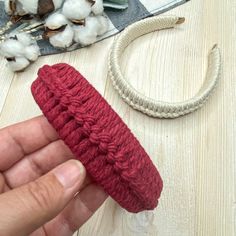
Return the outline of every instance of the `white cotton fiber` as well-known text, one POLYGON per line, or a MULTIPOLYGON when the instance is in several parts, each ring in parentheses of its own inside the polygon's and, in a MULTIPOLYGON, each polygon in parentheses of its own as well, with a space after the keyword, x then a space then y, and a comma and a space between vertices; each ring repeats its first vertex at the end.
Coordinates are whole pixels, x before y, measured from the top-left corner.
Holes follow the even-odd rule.
POLYGON ((62 6, 63 0, 53 0, 54 5, 55 9, 58 9, 62 6))
POLYGON ((62 10, 62 14, 66 16, 68 19, 75 20, 73 19, 79 20, 84 19, 90 14, 91 10, 91 2, 90 4, 88 0, 66 0, 64 3, 62 10))
POLYGON ((12 11, 10 7, 10 0, 5 0, 4 3, 5 12, 9 15, 13 14, 12 13, 12 11))
POLYGON ((94 16, 90 16, 86 18, 85 22, 85 26, 88 28, 92 31, 96 32, 96 35, 100 26, 99 22, 97 18, 97 17, 94 16))
POLYGON ((95 41, 96 43, 97 36, 98 34, 97 33, 99 30, 100 26, 99 22, 96 17, 87 17, 85 21, 85 26, 74 26, 75 35, 74 40, 82 45, 86 45, 93 44, 95 41))
POLYGON ((23 56, 24 52, 24 50, 25 46, 23 44, 16 40, 12 39, 9 39, 4 42, 0 44, 0 54, 5 57, 8 58, 18 56, 23 56))
POLYGON ((36 61, 38 58, 40 54, 40 50, 37 44, 33 45, 31 45, 25 48, 24 54, 27 59, 31 61, 36 61))
POLYGON ((81 30, 83 31, 77 31, 78 34, 75 36, 74 40, 79 43, 83 46, 89 45, 95 43, 97 38, 98 37, 94 34, 89 34, 88 32, 81 30))
POLYGON ((60 48, 64 48, 68 47, 72 44, 74 35, 74 32, 72 28, 69 24, 69 22, 66 18, 65 16, 58 12, 51 15, 46 19, 45 26, 50 29, 53 30, 59 29, 61 27, 67 25, 63 32, 59 32, 49 38, 50 43, 55 47, 60 48))
POLYGON ((74 29, 75 34, 74 39, 75 42, 80 43, 80 44, 86 46, 84 45, 94 44, 92 43, 96 42, 97 34, 91 31, 85 27, 81 26, 75 26, 74 29))
POLYGON ((68 21, 64 15, 60 13, 57 12, 53 14, 48 17, 45 22, 45 26, 50 29, 54 30, 60 28, 60 27, 68 24, 68 21))
POLYGON ((94 4, 92 6, 92 11, 95 15, 99 15, 103 13, 104 9, 103 4, 103 0, 96 0, 94 4))
POLYGON ((23 10, 27 12, 28 13, 37 14, 38 8, 38 0, 18 0, 18 2, 22 4, 22 6, 23 10))
POLYGON ((25 69, 30 63, 25 57, 17 57, 16 56, 15 61, 12 61, 8 62, 8 64, 9 68, 13 71, 21 71, 25 69))
POLYGON ((17 40, 25 46, 28 46, 33 43, 33 41, 30 35, 26 33, 18 33, 16 37, 17 37, 17 40))
POLYGON ((23 9, 23 8, 22 4, 20 2, 16 2, 16 14, 20 16, 24 16, 25 15, 29 13, 27 12, 23 9))
POLYGON ((67 25, 67 26, 63 32, 58 33, 55 35, 49 38, 49 41, 54 47, 59 48, 66 48, 70 46, 73 42, 74 35, 74 31, 70 25, 67 25))
POLYGON ((15 35, 11 35, 11 37, 17 36, 15 38, 15 39, 10 38, 8 39, 4 42, 0 44, 0 54, 6 58, 8 62, 9 68, 13 71, 20 71, 27 67, 30 63, 30 61, 36 61, 39 55, 40 55, 40 51, 38 45, 32 40, 30 36, 24 33, 22 33, 15 35))
POLYGON ((96 17, 100 25, 100 26, 97 33, 98 33, 98 36, 100 36, 107 32, 109 27, 109 25, 108 18, 104 16, 98 16, 96 17))

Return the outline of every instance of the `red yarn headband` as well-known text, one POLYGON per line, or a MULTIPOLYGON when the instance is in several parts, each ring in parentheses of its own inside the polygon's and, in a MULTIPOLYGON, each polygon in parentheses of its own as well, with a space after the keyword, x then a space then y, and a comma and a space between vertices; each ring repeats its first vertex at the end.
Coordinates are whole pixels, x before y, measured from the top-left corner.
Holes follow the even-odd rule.
POLYGON ((72 151, 77 159, 81 160, 87 171, 97 183, 101 185, 107 193, 123 207, 132 212, 137 212, 154 209, 157 205, 162 188, 162 181, 160 175, 145 151, 126 125, 100 94, 94 89, 82 75, 69 65, 65 64, 59 64, 52 66, 45 66, 39 70, 38 77, 32 85, 32 93, 36 101, 49 121, 72 151))

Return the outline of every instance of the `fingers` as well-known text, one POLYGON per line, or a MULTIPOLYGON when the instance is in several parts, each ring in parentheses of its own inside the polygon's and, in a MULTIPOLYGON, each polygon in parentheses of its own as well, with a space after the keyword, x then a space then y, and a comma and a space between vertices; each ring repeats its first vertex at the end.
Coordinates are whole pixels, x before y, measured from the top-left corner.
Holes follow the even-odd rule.
POLYGON ((48 172, 54 168, 58 165, 70 159, 73 159, 74 157, 69 148, 65 145, 63 141, 59 140, 51 143, 45 147, 27 156, 21 160, 8 170, 4 172, 5 179, 8 184, 9 188, 15 188, 34 180, 38 178, 48 172))
POLYGON ((63 213, 64 218, 67 220, 70 229, 74 232, 80 228, 96 211, 104 202, 107 198, 108 196, 101 187, 93 183, 92 183, 82 190, 75 199, 74 198, 68 207, 67 207, 63 213))
POLYGON ((0 231, 2 235, 17 235, 19 236, 28 235, 35 230, 59 214, 64 208, 73 198, 75 194, 79 191, 85 178, 86 173, 82 164, 74 160, 70 160, 50 172, 44 176, 35 181, 0 195, 0 231))
POLYGON ((8 169, 26 155, 31 153, 37 150, 58 139, 58 136, 56 132, 53 128, 48 122, 46 118, 42 116, 35 118, 28 121, 23 122, 0 130, 0 154, 1 152, 0 161, 0 171, 4 171, 8 169))
POLYGON ((78 230, 95 212, 104 202, 107 198, 107 194, 103 190, 102 188, 95 184, 90 184, 79 193, 69 204, 63 211, 63 212, 54 219, 45 225, 45 229, 49 235, 66 236, 72 236, 74 232, 78 230), (55 229, 57 230, 55 233, 55 229))

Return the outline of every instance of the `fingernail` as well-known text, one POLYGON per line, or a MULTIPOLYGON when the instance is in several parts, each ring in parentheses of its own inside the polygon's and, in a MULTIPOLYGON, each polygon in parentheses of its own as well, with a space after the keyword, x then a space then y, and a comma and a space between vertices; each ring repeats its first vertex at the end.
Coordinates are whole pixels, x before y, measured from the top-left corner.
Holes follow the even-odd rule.
POLYGON ((70 188, 80 183, 84 180, 85 170, 82 164, 78 161, 74 160, 70 160, 58 167, 53 171, 57 178, 64 187, 65 188, 70 188))

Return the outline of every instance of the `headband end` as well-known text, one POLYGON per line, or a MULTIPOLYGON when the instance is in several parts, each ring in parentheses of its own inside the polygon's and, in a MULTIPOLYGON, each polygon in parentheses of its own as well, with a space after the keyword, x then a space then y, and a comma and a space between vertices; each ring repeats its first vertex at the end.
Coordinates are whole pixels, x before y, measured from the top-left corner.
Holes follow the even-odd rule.
POLYGON ((185 17, 179 17, 176 23, 177 24, 181 24, 185 22, 185 17))

